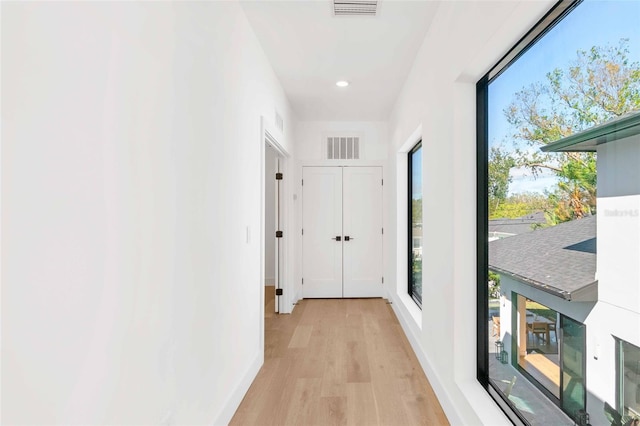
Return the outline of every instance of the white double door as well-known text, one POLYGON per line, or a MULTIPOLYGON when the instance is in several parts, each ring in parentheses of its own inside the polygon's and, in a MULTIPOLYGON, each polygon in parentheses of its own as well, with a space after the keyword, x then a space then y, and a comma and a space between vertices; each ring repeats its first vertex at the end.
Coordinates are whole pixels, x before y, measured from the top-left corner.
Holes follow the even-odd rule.
POLYGON ((383 272, 382 181, 382 167, 303 167, 303 297, 308 298, 376 297, 383 296, 383 272))

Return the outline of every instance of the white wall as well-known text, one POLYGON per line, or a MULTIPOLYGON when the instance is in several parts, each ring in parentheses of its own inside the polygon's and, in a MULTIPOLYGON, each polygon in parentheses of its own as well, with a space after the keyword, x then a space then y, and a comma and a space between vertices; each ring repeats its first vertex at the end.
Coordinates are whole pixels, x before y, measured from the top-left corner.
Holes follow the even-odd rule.
POLYGON ((296 156, 299 161, 312 160, 322 160, 325 154, 326 138, 330 136, 337 136, 345 134, 356 134, 361 136, 360 145, 362 160, 386 160, 388 147, 388 129, 387 122, 378 121, 370 122, 359 122, 347 121, 341 122, 316 121, 314 122, 299 122, 296 127, 296 156))
MULTIPOLYGON (((301 184, 302 174, 302 166, 307 165, 381 165, 383 169, 383 177, 386 183, 388 175, 387 171, 388 141, 388 123, 383 121, 364 122, 342 121, 315 121, 313 122, 297 122, 294 139, 295 143, 296 160, 295 191, 296 197, 295 208, 296 222, 295 226, 296 238, 295 243, 298 248, 295 253, 294 301, 302 298, 302 236, 300 231, 302 222, 302 188, 301 184), (361 136, 361 153, 360 160, 324 160, 324 150, 327 136, 352 135, 352 134, 361 136)), ((388 221, 389 198, 387 184, 383 189, 383 222, 385 231, 392 226, 388 221)), ((390 274, 390 259, 392 255, 385 236, 383 246, 384 247, 385 279, 385 287, 390 274)))
MULTIPOLYGON (((599 285, 599 301, 625 308, 640 315, 640 241, 640 167, 640 136, 634 136, 598 146, 597 164, 598 176, 598 210, 597 221, 598 231, 597 248, 598 254, 597 263, 598 279, 607 285, 599 285)), ((640 316, 637 323, 640 329, 640 316)))
POLYGON ((640 252, 640 170, 637 166, 640 162, 640 136, 634 136, 598 146, 597 161, 598 180, 597 251, 598 303, 587 323, 588 331, 591 337, 588 346, 588 352, 599 353, 598 360, 593 356, 587 357, 588 385, 590 390, 611 404, 615 406, 615 373, 611 370, 616 363, 613 335, 636 346, 640 346, 640 252))
POLYGON ((276 152, 271 148, 267 148, 265 152, 265 285, 275 285, 275 243, 276 219, 275 191, 276 185, 275 175, 276 171, 276 152))
POLYGON ((417 313, 417 324, 409 306, 400 296, 406 292, 407 280, 404 259, 399 255, 395 267, 397 292, 392 295, 394 308, 448 417, 452 424, 511 424, 476 380, 476 277, 475 228, 476 213, 475 138, 475 84, 520 38, 553 5, 551 1, 535 2, 443 2, 408 76, 389 121, 391 142, 389 152, 391 172, 399 180, 393 183, 392 199, 399 207, 389 211, 391 223, 396 223, 396 234, 388 240, 399 253, 405 244, 407 224, 406 211, 401 208, 406 202, 405 170, 406 154, 402 153, 416 129, 422 126, 423 146, 424 239, 423 258, 423 309, 417 313))
MULTIPOLYGON (((2 392, 2 424, 68 424, 226 424, 262 362, 260 318, 262 290, 260 255, 261 145, 260 116, 273 117, 275 108, 284 116, 288 136, 294 121, 286 98, 240 8, 235 2, 135 3, 22 3, 2 4, 2 392)), ((292 140, 286 137, 280 142, 292 153, 292 140)))

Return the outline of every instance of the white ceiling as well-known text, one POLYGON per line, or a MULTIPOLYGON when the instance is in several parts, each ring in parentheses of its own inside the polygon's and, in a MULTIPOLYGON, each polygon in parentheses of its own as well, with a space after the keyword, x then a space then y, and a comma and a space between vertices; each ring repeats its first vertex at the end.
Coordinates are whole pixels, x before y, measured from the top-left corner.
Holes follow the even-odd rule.
POLYGON ((241 1, 241 5, 284 89, 298 118, 302 121, 365 121, 386 120, 429 28, 438 6, 437 1, 411 1, 383 0, 379 2, 378 13, 376 17, 333 17, 332 0, 304 1, 241 1), (351 84, 346 88, 338 88, 334 83, 339 80, 348 80, 351 84))

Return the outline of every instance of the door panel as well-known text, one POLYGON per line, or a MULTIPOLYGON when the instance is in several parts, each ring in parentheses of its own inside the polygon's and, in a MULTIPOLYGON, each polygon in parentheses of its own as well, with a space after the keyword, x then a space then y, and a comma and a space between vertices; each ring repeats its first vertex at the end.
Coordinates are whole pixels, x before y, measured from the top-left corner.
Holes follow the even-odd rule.
MULTIPOLYGON (((283 264, 283 260, 281 238, 275 238, 275 259, 276 257, 275 266, 275 289, 282 289, 282 280, 281 275, 284 270, 282 266, 283 264)), ((275 230, 278 231, 282 230, 281 225, 281 199, 280 195, 281 181, 276 179, 276 185, 274 193, 275 199, 275 230)), ((276 314, 280 312, 279 297, 276 293, 274 306, 276 314)), ((275 167, 276 173, 280 173, 280 161, 278 157, 275 158, 275 167)))
POLYGON ((335 240, 336 236, 342 237, 342 169, 338 167, 303 167, 303 174, 303 272, 303 298, 342 298, 342 242, 335 240))
POLYGON ((343 225, 344 237, 343 248, 344 252, 343 261, 344 282, 343 287, 343 297, 379 297, 383 296, 382 287, 382 251, 382 172, 381 167, 345 167, 343 171, 343 225))
POLYGON ((586 402, 585 370, 586 360, 586 332, 585 325, 565 316, 561 316, 561 347, 560 351, 561 365, 561 405, 563 410, 568 414, 573 415, 578 410, 584 410, 586 402))

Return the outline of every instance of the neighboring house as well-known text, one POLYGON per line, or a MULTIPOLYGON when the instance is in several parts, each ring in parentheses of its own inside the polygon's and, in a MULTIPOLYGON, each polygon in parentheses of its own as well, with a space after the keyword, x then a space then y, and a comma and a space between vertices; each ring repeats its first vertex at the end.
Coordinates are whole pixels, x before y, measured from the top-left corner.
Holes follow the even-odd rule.
POLYGON ((537 225, 542 225, 546 223, 545 212, 539 211, 521 217, 509 219, 510 218, 489 219, 489 241, 491 241, 533 231, 537 225))
POLYGON ((415 259, 422 259, 422 250, 423 246, 422 237, 422 224, 416 224, 412 230, 412 249, 413 255, 415 259))
POLYGON ((490 269, 501 274, 501 294, 505 302, 501 306, 501 338, 511 363, 572 417, 580 408, 589 413, 591 424, 610 424, 617 412, 625 418, 640 417, 640 167, 640 114, 633 114, 545 146, 543 151, 597 151, 598 185, 598 214, 552 227, 491 242, 489 252, 490 269), (605 415, 605 403, 612 407, 605 415))

